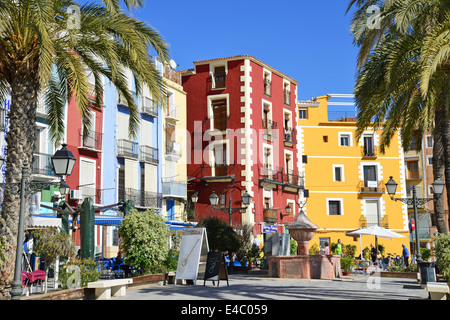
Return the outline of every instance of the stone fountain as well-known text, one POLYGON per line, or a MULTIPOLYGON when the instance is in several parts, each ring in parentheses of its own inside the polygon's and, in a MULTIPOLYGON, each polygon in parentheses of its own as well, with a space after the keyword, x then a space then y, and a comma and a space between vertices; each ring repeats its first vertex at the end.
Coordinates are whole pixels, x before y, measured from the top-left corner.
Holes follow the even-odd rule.
POLYGON ((298 243, 297 256, 274 256, 268 258, 269 270, 269 276, 273 277, 284 278, 311 279, 333 279, 341 276, 340 256, 336 255, 309 255, 309 243, 313 238, 318 228, 318 226, 311 222, 302 209, 299 214, 287 228, 291 236, 298 243))

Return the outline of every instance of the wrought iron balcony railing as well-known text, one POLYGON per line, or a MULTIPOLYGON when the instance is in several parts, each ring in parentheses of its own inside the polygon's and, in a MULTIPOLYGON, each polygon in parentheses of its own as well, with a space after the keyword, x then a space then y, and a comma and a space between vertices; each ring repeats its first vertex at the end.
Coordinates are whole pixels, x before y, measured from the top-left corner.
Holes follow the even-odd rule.
POLYGON ((55 176, 55 175, 51 161, 51 159, 52 155, 48 154, 38 153, 34 153, 33 156, 32 174, 36 174, 50 176, 55 176))
POLYGON ((144 145, 141 145, 140 148, 140 160, 144 162, 148 162, 156 164, 160 163, 159 162, 158 150, 159 149, 144 145))
POLYGON ((125 139, 118 139, 117 141, 117 145, 118 149, 117 150, 118 156, 123 156, 133 158, 138 158, 139 146, 140 145, 136 142, 125 139))
POLYGON ((85 148, 96 150, 102 150, 102 143, 103 133, 99 132, 90 132, 87 137, 83 139, 83 134, 81 129, 79 129, 79 146, 85 148))

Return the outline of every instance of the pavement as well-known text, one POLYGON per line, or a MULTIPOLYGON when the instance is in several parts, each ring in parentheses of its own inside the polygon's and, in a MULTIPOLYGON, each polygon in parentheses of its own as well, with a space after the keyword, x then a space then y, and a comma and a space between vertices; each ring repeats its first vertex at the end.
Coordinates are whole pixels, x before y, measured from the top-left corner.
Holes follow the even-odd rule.
POLYGON ((214 286, 212 281, 207 281, 204 287, 204 280, 197 280, 196 285, 172 284, 161 286, 150 286, 138 288, 128 288, 126 296, 111 298, 112 301, 127 300, 160 300, 183 301, 252 300, 369 300, 425 300, 429 297, 427 291, 420 286, 416 279, 391 278, 375 276, 357 275, 330 280, 279 279, 261 275, 235 274, 229 274, 229 286, 226 280, 221 280, 218 287, 216 281, 214 286))

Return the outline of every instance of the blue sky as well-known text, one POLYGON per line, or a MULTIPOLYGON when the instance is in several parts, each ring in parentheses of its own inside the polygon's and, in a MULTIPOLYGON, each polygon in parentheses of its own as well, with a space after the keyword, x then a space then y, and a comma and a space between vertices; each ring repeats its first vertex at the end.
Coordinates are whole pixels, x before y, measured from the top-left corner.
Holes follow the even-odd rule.
POLYGON ((193 0, 189 1, 183 0, 161 1, 145 0, 144 7, 133 11, 133 15, 147 22, 160 33, 169 45, 171 56, 179 66, 177 70, 193 68, 193 61, 245 54, 252 55, 298 81, 298 99, 303 100, 329 93, 353 93, 357 49, 352 43, 350 32, 351 13, 345 14, 349 0, 328 0, 316 1, 294 0, 276 1, 258 0, 231 0, 223 1, 193 0))

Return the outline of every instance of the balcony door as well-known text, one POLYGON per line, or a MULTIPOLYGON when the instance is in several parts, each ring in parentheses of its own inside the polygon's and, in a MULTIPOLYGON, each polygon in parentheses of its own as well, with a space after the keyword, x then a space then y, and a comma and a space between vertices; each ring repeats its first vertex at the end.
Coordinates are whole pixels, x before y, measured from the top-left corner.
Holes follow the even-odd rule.
POLYGON ((377 178, 377 170, 376 166, 372 165, 368 166, 364 166, 363 168, 364 176, 364 187, 376 188, 378 187, 377 178))
POLYGON ((364 156, 373 156, 374 154, 374 141, 373 136, 365 136, 363 137, 364 147, 364 156))
POLYGON ((225 99, 223 100, 214 101, 212 104, 213 111, 214 129, 221 131, 225 131, 227 128, 227 104, 225 99))
POLYGON ((227 174, 227 155, 226 144, 224 143, 222 144, 215 145, 213 150, 214 162, 215 176, 226 176, 227 174))

